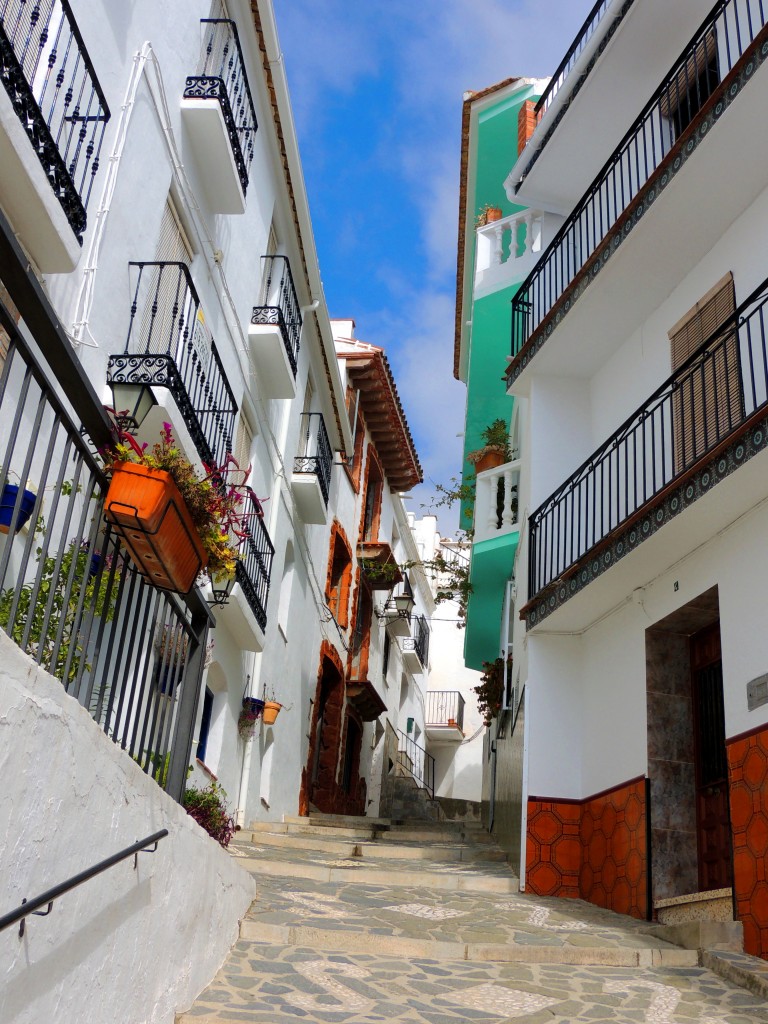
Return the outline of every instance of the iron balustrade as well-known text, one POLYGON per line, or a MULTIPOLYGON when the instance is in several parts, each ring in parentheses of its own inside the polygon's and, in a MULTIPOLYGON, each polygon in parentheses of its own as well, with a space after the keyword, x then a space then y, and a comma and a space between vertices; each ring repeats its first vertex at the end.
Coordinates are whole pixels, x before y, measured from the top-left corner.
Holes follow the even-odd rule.
POLYGON ((78 379, 65 363, 76 358, 69 350, 49 351, 46 337, 38 341, 45 360, 57 369, 54 378, 17 329, 5 307, 0 307, 0 323, 9 342, 0 384, 0 521, 7 532, 0 551, 0 626, 34 661, 60 680, 66 692, 77 699, 104 731, 177 799, 182 797, 191 744, 209 617, 206 605, 194 591, 185 604, 178 597, 156 590, 127 559, 102 512, 109 479, 91 449, 108 447, 112 439, 103 411, 86 387, 59 392, 59 382, 78 379), (87 436, 78 422, 91 423, 87 436))
POLYGON ((133 262, 128 265, 137 271, 125 352, 109 356, 107 378, 109 383, 134 383, 167 388, 175 400, 201 459, 205 464, 221 466, 231 451, 237 404, 215 345, 208 331, 189 269, 183 262, 133 262))
POLYGON ((427 727, 432 726, 454 726, 463 731, 465 700, 459 691, 427 691, 427 698, 425 723, 427 727))
POLYGON ((551 78, 547 87, 535 106, 536 114, 540 116, 547 110, 564 83, 609 6, 612 0, 598 0, 588 15, 563 59, 551 78))
POLYGON ((266 628, 267 616, 266 610, 270 585, 274 548, 269 536, 263 516, 263 511, 257 497, 249 495, 250 509, 243 518, 243 535, 240 541, 236 566, 235 580, 241 587, 251 609, 261 629, 266 628))
POLYGON ((414 635, 409 638, 404 638, 402 642, 402 650, 415 651, 418 656, 422 666, 426 668, 427 664, 429 647, 429 637, 430 631, 424 616, 418 615, 413 618, 414 626, 414 635))
POLYGON ((412 777, 419 787, 425 789, 430 798, 434 798, 435 768, 435 758, 407 734, 399 730, 398 764, 406 773, 412 777))
POLYGON ((0 917, 0 932, 19 922, 19 939, 24 936, 26 916, 48 916, 56 899, 120 862, 133 856, 135 870, 138 860, 138 853, 143 852, 152 853, 156 852, 159 842, 169 834, 167 829, 162 829, 101 861, 67 880, 54 886, 37 897, 29 900, 25 899, 17 909, 0 917), (39 908, 47 905, 47 909, 43 912, 39 908))
POLYGON ((288 259, 284 256, 262 256, 265 262, 262 304, 253 308, 251 323, 255 325, 278 325, 294 378, 297 373, 298 357, 302 324, 302 315, 288 259))
POLYGON ((228 19, 201 19, 204 33, 203 46, 198 74, 187 77, 183 98, 213 100, 219 103, 227 130, 243 193, 247 192, 250 169, 254 153, 257 122, 254 103, 245 69, 243 55, 235 22, 228 19))
POLYGON ((326 506, 329 498, 332 463, 332 451, 322 413, 303 413, 301 419, 301 453, 294 458, 294 473, 305 474, 314 474, 317 478, 326 506))
POLYGON ((652 505, 655 498, 697 465, 755 414, 768 407, 768 347, 766 343, 766 311, 768 279, 740 305, 736 312, 606 440, 530 517, 529 601, 593 550, 605 537, 652 505))
POLYGON ((512 357, 516 356, 599 246, 638 193, 676 146, 702 107, 750 46, 767 22, 763 0, 720 0, 679 58, 543 254, 536 267, 521 285, 512 303, 512 357))
POLYGON ((68 0, 39 0, 21 3, 17 0, 0 0, 0 75, 12 105, 75 235, 81 244, 87 221, 86 211, 95 176, 99 169, 101 148, 110 112, 68 0))

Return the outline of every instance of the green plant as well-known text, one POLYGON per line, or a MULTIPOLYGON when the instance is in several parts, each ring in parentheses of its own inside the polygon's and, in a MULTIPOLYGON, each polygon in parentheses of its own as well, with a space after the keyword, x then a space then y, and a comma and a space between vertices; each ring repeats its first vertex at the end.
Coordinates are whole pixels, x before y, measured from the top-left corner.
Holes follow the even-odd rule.
POLYGON ((238 541, 243 535, 245 484, 250 470, 242 470, 232 455, 228 455, 223 466, 205 466, 206 474, 202 479, 174 440, 170 423, 164 423, 160 440, 149 451, 147 444, 140 446, 132 436, 123 432, 111 455, 114 460, 139 464, 151 469, 162 470, 170 474, 180 493, 208 556, 208 572, 215 579, 234 577, 236 566, 238 541))
POLYGON ((486 446, 503 448, 507 453, 509 450, 509 432, 507 424, 502 418, 498 418, 493 421, 481 432, 481 436, 486 446))
MULTIPOLYGON (((37 561, 41 566, 35 581, 0 591, 0 625, 16 643, 40 661, 41 665, 59 679, 71 683, 78 677, 84 653, 80 627, 92 613, 110 622, 114 614, 118 586, 109 587, 110 571, 106 563, 101 571, 94 571, 94 556, 87 542, 79 543, 73 540, 66 549, 57 568, 57 558, 50 555, 43 557, 42 548, 37 547, 37 561), (16 607, 12 623, 10 618, 15 603, 16 607)), ((35 532, 46 532, 42 516, 36 525, 35 532)), ((85 661, 85 671, 91 666, 85 661)))
MULTIPOLYGON (((504 695, 505 677, 505 660, 500 657, 491 662, 483 662, 483 670, 480 683, 473 688, 477 698, 478 709, 483 716, 486 725, 490 725, 501 709, 504 695)), ((512 667, 512 655, 506 659, 506 665, 510 674, 512 667)))
POLYGON ((219 783, 212 781, 210 785, 202 790, 194 787, 186 789, 183 800, 183 804, 188 814, 204 828, 210 836, 219 842, 221 846, 227 848, 236 829, 233 818, 229 815, 226 803, 226 793, 219 783))

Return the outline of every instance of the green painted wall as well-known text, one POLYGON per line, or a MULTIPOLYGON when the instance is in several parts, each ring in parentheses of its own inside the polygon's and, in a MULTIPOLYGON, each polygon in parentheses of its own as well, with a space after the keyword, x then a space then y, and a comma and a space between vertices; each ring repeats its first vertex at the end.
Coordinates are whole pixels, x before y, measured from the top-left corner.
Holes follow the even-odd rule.
POLYGON ((499 644, 505 585, 511 574, 519 538, 519 530, 500 537, 473 545, 470 581, 473 589, 468 603, 464 645, 464 660, 467 667, 481 671, 483 661, 491 661, 500 655, 499 644))

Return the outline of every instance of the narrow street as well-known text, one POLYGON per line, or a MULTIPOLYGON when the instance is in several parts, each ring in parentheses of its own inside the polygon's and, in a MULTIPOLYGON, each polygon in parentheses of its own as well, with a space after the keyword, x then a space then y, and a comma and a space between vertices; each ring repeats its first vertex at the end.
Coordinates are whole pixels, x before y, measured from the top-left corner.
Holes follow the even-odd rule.
POLYGON ((768 964, 728 951, 703 954, 718 972, 700 966, 698 952, 672 945, 658 936, 664 930, 578 901, 521 895, 501 852, 475 823, 388 827, 385 822, 351 826, 351 819, 293 819, 281 824, 262 824, 256 832, 239 832, 231 851, 256 878, 259 893, 241 928, 240 938, 217 977, 178 1024, 248 1021, 263 1024, 298 1019, 345 1024, 379 1021, 438 1024, 460 1021, 599 1022, 719 1022, 739 1024, 768 1021, 768 964), (740 986, 721 975, 739 971, 740 986))

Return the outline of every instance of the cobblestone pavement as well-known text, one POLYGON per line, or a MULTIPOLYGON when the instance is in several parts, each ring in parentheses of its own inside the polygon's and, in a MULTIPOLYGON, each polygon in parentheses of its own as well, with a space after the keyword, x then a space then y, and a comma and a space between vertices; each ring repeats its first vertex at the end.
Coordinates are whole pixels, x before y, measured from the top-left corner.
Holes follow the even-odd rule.
MULTIPOLYGON (((336 881, 311 880, 296 873, 308 864, 334 865, 337 855, 304 850, 242 847, 235 852, 258 878, 258 895, 242 927, 241 938, 212 984, 179 1020, 180 1024, 273 1024, 301 1020, 318 1024, 452 1024, 456 1022, 550 1024, 618 1022, 625 1024, 768 1024, 768 1002, 697 964, 697 953, 669 945, 648 932, 649 925, 583 903, 511 893, 465 892, 410 883, 413 864, 407 861, 408 884, 403 884, 402 864, 382 857, 376 882, 361 881, 352 867, 336 881), (282 875, 261 873, 258 865, 282 861, 282 875)), ((420 863, 425 878, 435 878, 435 871, 455 874, 456 864, 420 863)), ((485 864, 495 878, 501 864, 485 864)))

